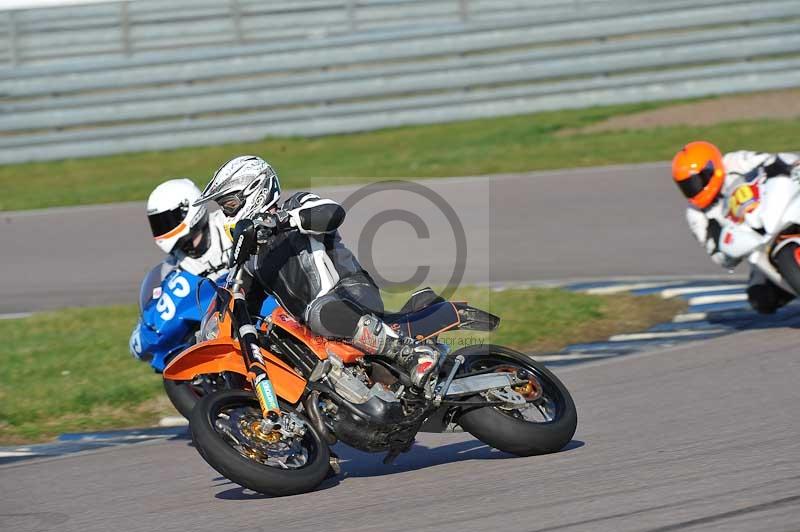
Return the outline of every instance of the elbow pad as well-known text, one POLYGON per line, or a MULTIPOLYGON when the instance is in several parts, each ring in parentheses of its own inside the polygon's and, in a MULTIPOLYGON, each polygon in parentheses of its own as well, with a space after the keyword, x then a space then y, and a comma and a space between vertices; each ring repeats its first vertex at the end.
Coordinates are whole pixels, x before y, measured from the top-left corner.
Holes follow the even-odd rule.
POLYGON ((330 200, 321 200, 312 205, 304 205, 291 213, 294 224, 302 233, 319 234, 328 233, 334 231, 340 227, 345 218, 345 211, 342 206, 330 200))

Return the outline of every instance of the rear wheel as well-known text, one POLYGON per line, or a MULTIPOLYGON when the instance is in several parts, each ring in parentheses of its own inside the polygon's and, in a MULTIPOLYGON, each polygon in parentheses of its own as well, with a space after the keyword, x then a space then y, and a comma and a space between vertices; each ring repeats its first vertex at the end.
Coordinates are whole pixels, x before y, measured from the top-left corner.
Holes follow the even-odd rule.
POLYGON ((231 390, 213 392, 200 400, 193 411, 190 423, 194 444, 201 455, 214 469, 230 480, 259 493, 276 496, 283 496, 313 491, 326 477, 330 467, 330 452, 327 445, 309 422, 302 417, 291 405, 281 402, 282 418, 296 421, 298 429, 288 434, 284 431, 264 429, 262 414, 258 401, 254 394, 246 391, 231 390))
POLYGON ((573 437, 577 424, 577 412, 569 392, 560 380, 542 364, 523 354, 501 346, 483 345, 465 348, 453 354, 464 354, 465 362, 460 373, 517 372, 522 370, 528 379, 528 383, 505 392, 499 391, 471 398, 492 401, 509 399, 508 405, 479 407, 465 410, 457 420, 458 424, 478 439, 499 450, 521 456, 552 453, 561 450, 573 437))
POLYGON ((189 419, 196 403, 204 396, 216 390, 229 389, 244 389, 247 380, 241 375, 233 373, 223 373, 221 374, 208 374, 200 375, 190 381, 179 381, 164 379, 165 392, 173 405, 180 414, 189 419))
POLYGON ((177 411, 186 418, 189 418, 195 405, 203 395, 202 389, 198 389, 193 386, 191 381, 178 381, 163 379, 166 394, 177 411))
POLYGON ((778 270, 781 275, 786 282, 796 293, 800 294, 800 245, 792 242, 780 249, 773 259, 778 270))

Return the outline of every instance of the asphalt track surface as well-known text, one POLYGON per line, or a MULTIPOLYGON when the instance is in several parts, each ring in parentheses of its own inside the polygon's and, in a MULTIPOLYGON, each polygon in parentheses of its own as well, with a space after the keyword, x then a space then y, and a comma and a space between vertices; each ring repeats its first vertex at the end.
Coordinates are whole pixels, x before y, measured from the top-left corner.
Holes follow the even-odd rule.
MULTIPOLYGON (((712 264, 691 237, 683 217, 685 203, 670 179, 667 165, 660 163, 631 166, 543 172, 522 175, 434 180, 420 182, 445 200, 458 217, 455 229, 427 190, 411 192, 397 188, 373 194, 352 205, 341 232, 367 268, 393 283, 410 279, 419 267, 428 268, 425 280, 433 284, 447 282, 457 268, 458 245, 455 235, 463 232, 465 240, 464 282, 553 280, 634 276, 724 275, 724 271, 712 264)), ((0 278, 0 314, 62 307, 135 302, 141 277, 163 257, 151 240, 142 203, 0 213, 0 247, 3 251, 3 274, 0 278)), ((361 186, 316 188, 311 180, 308 189, 346 203, 361 186)))
POLYGON ((431 531, 560 530, 568 531, 797 530, 800 523, 800 438, 795 407, 800 399, 797 332, 788 328, 745 332, 669 350, 562 369, 559 374, 573 392, 579 411, 579 427, 573 442, 559 454, 517 459, 491 450, 465 434, 421 435, 416 446, 392 466, 381 465, 381 457, 341 449, 344 475, 313 493, 278 499, 257 496, 230 483, 207 466, 186 439, 127 446, 0 467, 0 531, 198 531, 221 530, 431 531))
MULTIPOLYGON (((279 499, 259 497, 227 481, 205 464, 186 438, 117 447, 54 458, 37 459, 0 466, 0 531, 290 530, 434 530, 438 531, 507 530, 589 530, 593 531, 752 530, 787 531, 800 529, 800 434, 797 419, 800 335, 785 323, 664 350, 556 369, 575 397, 580 419, 574 441, 559 454, 517 459, 489 449, 465 434, 420 435, 417 445, 392 466, 381 465, 381 455, 368 455, 339 447, 344 474, 314 493, 279 499)), ((435 190, 458 189, 445 197, 460 207, 470 245, 466 280, 518 280, 716 273, 683 226, 680 201, 671 185, 663 186, 663 166, 545 173, 483 181, 458 179, 432 185, 435 190), (479 225, 488 219, 491 225, 481 234, 479 225), (479 195, 481 185, 491 201, 479 195)), ((36 277, 47 270, 33 261, 25 269, 23 258, 77 265, 93 254, 69 249, 66 239, 91 218, 85 209, 63 214, 49 243, 68 257, 32 245, 15 249, 10 265, 33 276, 2 285, 2 298, 24 293, 22 283, 37 290, 36 277)), ((132 213, 127 220, 116 206, 107 223, 98 223, 97 253, 119 233, 129 231, 130 244, 118 246, 118 254, 96 265, 95 271, 113 270, 112 263, 138 260, 127 272, 148 264, 131 251, 137 230, 148 244, 146 230, 132 213)), ((408 235, 396 264, 411 266, 417 253, 410 245, 429 245, 401 225, 382 229, 408 235)), ((12 217, 10 224, 32 223, 30 235, 45 229, 52 214, 12 217)), ((60 304, 39 287, 35 301, 44 306, 60 304)), ((110 301, 115 282, 116 271, 104 277, 110 301)), ((62 294, 80 302, 81 291, 66 287, 62 294)), ((388 261, 385 277, 405 275, 388 261)), ((5 247, 13 240, 3 228, 2 242, 5 247)))

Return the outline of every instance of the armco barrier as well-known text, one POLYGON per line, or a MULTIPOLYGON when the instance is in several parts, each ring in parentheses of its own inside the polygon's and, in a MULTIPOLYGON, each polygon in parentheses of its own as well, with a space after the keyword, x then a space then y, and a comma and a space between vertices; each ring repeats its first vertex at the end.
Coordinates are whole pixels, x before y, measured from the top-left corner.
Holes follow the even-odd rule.
POLYGON ((291 2, 140 0, 0 13, 0 40, 15 45, 0 52, 10 63, 0 67, 0 163, 66 158, 257 139, 267 135, 315 135, 547 110, 798 86, 800 55, 800 3, 795 0, 739 1, 705 0, 300 0, 291 2))

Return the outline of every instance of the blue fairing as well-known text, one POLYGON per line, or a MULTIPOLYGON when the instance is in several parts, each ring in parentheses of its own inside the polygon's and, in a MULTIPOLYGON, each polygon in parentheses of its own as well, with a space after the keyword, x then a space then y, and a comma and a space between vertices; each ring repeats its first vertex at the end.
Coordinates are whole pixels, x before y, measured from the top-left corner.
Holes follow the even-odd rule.
MULTIPOLYGON (((212 281, 189 273, 180 269, 172 269, 164 265, 159 265, 146 276, 142 284, 140 298, 140 319, 133 331, 130 340, 130 352, 140 360, 149 361, 155 371, 161 372, 170 360, 193 343, 195 334, 206 311, 213 300, 216 292, 212 281)), ((261 316, 265 316, 272 312, 276 305, 273 298, 267 297, 261 310, 261 316)), ((224 276, 217 282, 221 285, 224 281, 224 276)))

